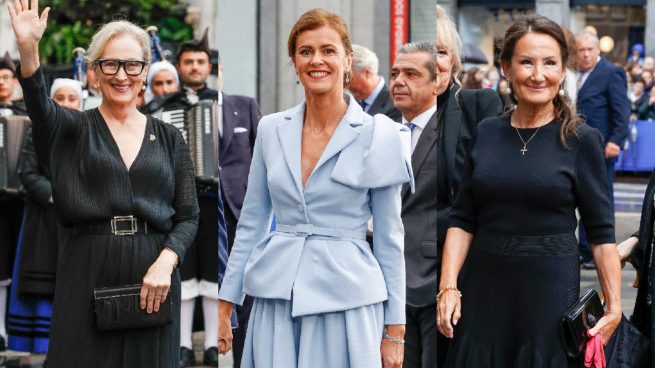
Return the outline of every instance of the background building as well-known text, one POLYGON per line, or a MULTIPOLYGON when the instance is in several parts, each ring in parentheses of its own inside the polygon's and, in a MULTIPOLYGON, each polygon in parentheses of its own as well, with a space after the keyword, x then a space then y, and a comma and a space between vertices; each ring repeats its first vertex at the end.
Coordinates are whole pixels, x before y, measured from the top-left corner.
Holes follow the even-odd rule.
POLYGON ((535 11, 550 18, 577 33, 588 25, 595 26, 599 37, 608 36, 612 38, 614 45, 611 51, 603 53, 605 57, 614 62, 624 64, 631 46, 639 42, 645 45, 647 55, 655 56, 655 38, 644 39, 644 35, 655 33, 655 0, 512 0, 508 1, 498 0, 439 0, 439 4, 445 8, 447 12, 457 20, 459 31, 464 42, 478 46, 489 60, 497 60, 498 45, 509 25, 526 12, 535 11))

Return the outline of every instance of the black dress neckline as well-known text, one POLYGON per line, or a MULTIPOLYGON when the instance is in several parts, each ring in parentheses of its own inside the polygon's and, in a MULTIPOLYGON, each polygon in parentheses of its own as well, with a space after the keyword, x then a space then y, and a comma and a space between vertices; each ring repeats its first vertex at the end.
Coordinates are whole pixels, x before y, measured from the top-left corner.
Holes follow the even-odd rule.
POLYGON ((147 148, 147 138, 151 133, 152 117, 146 114, 146 125, 140 147, 137 154, 129 168, 121 155, 120 149, 108 126, 106 121, 100 112, 98 108, 93 108, 94 112, 101 123, 101 130, 112 148, 113 152, 117 159, 128 174, 131 173, 133 168, 137 165, 147 148))

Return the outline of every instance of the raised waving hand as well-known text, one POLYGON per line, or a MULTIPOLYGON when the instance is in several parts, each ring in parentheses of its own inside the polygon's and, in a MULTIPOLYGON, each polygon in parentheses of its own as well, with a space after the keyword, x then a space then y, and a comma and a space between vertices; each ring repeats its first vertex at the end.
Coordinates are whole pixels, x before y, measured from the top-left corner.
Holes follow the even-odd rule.
POLYGON ((21 65, 21 72, 24 77, 30 76, 40 67, 38 51, 38 45, 46 28, 48 16, 50 8, 46 7, 39 17, 38 11, 38 0, 32 0, 28 7, 28 0, 14 0, 13 3, 8 2, 8 8, 14 33, 17 40, 20 55, 21 65))

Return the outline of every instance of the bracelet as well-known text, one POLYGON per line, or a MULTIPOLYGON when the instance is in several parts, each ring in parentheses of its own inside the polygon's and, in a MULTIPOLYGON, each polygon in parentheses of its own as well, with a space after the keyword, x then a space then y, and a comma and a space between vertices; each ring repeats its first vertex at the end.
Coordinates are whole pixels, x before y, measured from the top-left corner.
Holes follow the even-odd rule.
POLYGON ((447 286, 439 291, 436 298, 437 302, 444 293, 451 291, 457 292, 458 293, 460 298, 462 298, 462 294, 460 290, 455 286, 447 286))
POLYGON ((386 339, 387 339, 397 344, 405 344, 405 340, 402 338, 394 337, 384 332, 383 334, 383 338, 386 339))

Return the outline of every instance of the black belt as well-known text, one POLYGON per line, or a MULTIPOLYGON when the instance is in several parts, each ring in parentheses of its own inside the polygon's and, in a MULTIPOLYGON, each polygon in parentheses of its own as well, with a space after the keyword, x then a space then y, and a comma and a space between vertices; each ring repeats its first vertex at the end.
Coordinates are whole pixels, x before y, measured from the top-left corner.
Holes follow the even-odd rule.
POLYGON ((132 215, 126 216, 115 216, 110 219, 88 222, 75 224, 73 228, 74 233, 79 234, 111 234, 120 236, 127 235, 160 233, 153 228, 149 228, 147 222, 144 221, 132 215))

